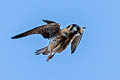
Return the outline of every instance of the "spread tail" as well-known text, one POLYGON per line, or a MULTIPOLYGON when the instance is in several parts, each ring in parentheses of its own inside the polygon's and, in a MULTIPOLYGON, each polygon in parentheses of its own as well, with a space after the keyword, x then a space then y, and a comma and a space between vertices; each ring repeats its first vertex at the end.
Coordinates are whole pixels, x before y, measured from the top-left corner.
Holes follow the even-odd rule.
POLYGON ((38 55, 41 53, 44 55, 47 55, 51 52, 49 51, 48 50, 48 45, 47 47, 40 49, 35 52, 37 56, 38 55))

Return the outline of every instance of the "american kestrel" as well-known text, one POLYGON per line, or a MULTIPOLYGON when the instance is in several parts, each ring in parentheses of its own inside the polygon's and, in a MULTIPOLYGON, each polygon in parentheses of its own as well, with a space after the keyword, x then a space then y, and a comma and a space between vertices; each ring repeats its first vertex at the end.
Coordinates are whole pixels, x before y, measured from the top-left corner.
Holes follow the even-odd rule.
POLYGON ((49 39, 50 40, 49 45, 43 48, 38 50, 35 52, 37 56, 38 55, 41 53, 44 55, 48 55, 49 54, 48 58, 47 59, 48 62, 56 53, 60 53, 64 50, 65 50, 69 43, 71 43, 71 53, 75 53, 73 52, 77 49, 76 48, 80 42, 81 39, 83 34, 84 30, 86 27, 79 27, 79 25, 75 24, 71 24, 67 27, 63 29, 60 29, 60 24, 50 20, 41 20, 47 24, 43 25, 42 25, 27 31, 23 33, 17 35, 11 38, 14 39, 20 38, 33 34, 40 34, 45 38, 49 39))

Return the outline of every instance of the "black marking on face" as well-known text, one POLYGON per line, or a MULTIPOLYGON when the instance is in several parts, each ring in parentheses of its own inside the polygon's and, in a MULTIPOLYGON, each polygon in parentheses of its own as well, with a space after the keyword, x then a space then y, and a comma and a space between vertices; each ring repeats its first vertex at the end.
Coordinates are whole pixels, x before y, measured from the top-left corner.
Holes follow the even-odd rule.
POLYGON ((79 32, 80 28, 79 25, 75 24, 72 24, 72 27, 70 29, 71 32, 75 27, 77 32, 78 30, 79 32))

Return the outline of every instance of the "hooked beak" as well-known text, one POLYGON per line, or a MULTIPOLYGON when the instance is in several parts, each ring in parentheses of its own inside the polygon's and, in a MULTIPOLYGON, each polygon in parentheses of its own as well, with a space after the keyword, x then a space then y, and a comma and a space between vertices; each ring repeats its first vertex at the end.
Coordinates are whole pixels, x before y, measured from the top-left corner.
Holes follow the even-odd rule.
POLYGON ((80 32, 81 33, 83 33, 83 30, 87 28, 85 27, 81 27, 80 32))
POLYGON ((84 29, 86 29, 86 27, 81 27, 84 29))

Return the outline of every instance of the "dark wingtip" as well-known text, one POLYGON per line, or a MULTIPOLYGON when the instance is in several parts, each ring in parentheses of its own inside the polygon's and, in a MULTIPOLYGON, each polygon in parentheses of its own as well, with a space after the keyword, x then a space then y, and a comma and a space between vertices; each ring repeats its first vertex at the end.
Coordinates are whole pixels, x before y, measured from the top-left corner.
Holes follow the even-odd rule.
POLYGON ((20 36, 13 36, 15 37, 11 37, 11 39, 16 39, 22 37, 20 36))
POLYGON ((14 39, 14 37, 11 37, 11 39, 14 39))
POLYGON ((71 54, 75 53, 73 52, 75 51, 71 51, 71 54))
POLYGON ((76 49, 71 49, 71 54, 73 54, 74 53, 76 49))
POLYGON ((71 52, 72 55, 74 52, 71 52))
POLYGON ((42 19, 43 23, 45 20, 46 19, 42 19))
POLYGON ((16 39, 21 38, 27 36, 25 33, 21 33, 23 34, 19 34, 15 36, 11 37, 11 39, 16 39))
POLYGON ((42 21, 49 24, 52 23, 57 23, 54 21, 42 19, 42 21))
POLYGON ((15 37, 11 37, 11 39, 17 39, 15 37))

